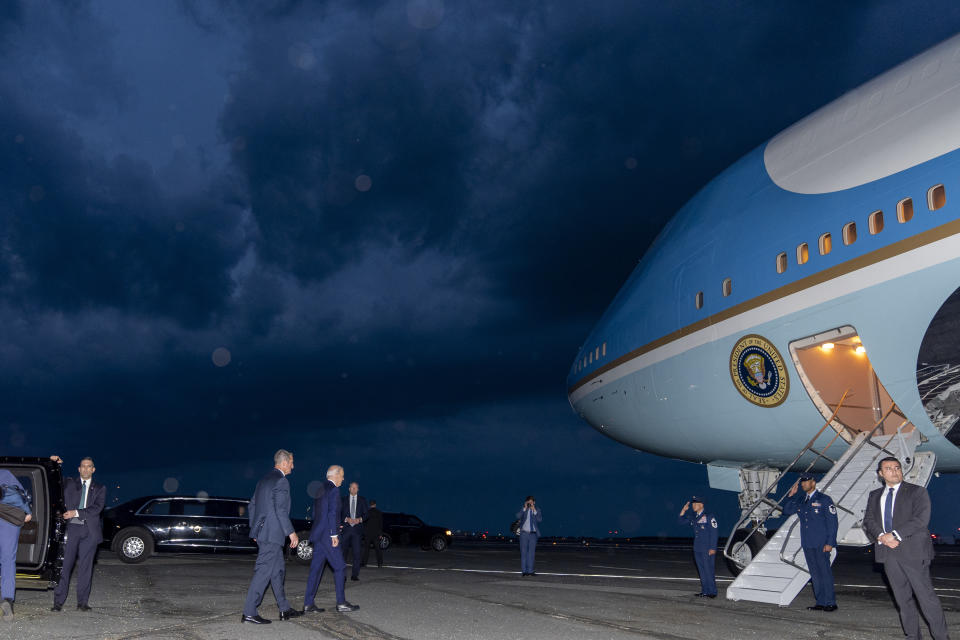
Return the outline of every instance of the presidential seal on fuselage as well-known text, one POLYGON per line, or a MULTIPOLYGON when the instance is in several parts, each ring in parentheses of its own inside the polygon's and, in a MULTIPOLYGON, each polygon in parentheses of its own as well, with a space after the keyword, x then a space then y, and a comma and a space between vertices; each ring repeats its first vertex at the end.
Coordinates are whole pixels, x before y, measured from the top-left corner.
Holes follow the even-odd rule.
POLYGON ((788 374, 783 360, 778 350, 767 340, 758 334, 749 334, 739 339, 732 350, 730 358, 730 371, 733 384, 744 398, 756 405, 766 407, 774 407, 779 405, 786 399, 789 389, 788 374))

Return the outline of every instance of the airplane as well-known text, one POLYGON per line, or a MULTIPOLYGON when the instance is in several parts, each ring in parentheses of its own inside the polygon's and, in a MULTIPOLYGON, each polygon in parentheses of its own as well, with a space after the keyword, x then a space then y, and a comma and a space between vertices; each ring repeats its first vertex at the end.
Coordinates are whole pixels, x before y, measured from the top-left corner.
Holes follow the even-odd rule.
MULTIPOLYGON (((960 58, 960 34, 891 69, 809 115, 750 152, 703 187, 665 226, 588 336, 567 375, 568 398, 573 411, 602 434, 638 450, 706 465, 711 487, 742 492, 750 470, 784 470, 824 424, 839 448, 849 447, 859 432, 919 432, 919 451, 934 452, 937 472, 960 473, 960 58)), ((831 464, 808 451, 812 471, 827 471, 831 464)))

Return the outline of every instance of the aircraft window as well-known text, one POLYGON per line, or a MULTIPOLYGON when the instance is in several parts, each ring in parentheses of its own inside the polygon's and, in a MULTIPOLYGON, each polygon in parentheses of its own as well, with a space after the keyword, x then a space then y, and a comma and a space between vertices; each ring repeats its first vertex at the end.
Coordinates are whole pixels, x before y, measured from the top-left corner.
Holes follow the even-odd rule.
POLYGON ((943 183, 930 188, 927 193, 927 205, 929 210, 933 211, 943 207, 945 204, 945 189, 943 183))
POLYGON ((697 309, 701 309, 703 306, 703 292, 701 291, 696 294, 695 299, 695 305, 697 309))
POLYGON ((883 213, 880 209, 870 214, 868 221, 869 222, 868 226, 870 234, 874 235, 879 233, 884 229, 883 213))
POLYGON ((779 254, 778 255, 776 260, 777 270, 778 273, 783 273, 786 271, 788 263, 787 254, 784 252, 779 254))
POLYGON ((913 203, 911 198, 906 198, 897 203, 897 217, 899 223, 904 223, 910 221, 913 216, 913 203))
POLYGON ((807 243, 802 243, 797 247, 796 254, 797 263, 801 265, 806 263, 809 258, 809 249, 807 243))
POLYGON ((826 255, 830 253, 832 249, 832 238, 830 233, 824 233, 819 237, 818 243, 819 251, 820 255, 826 255))
POLYGON ((595 359, 598 360, 599 360, 600 356, 600 347, 598 346, 595 350, 595 359))
POLYGON ((589 354, 588 362, 591 363, 593 362, 594 356, 593 352, 592 350, 589 354))
POLYGON ((842 233, 844 245, 850 245, 856 242, 857 237, 856 226, 855 222, 851 222, 844 225, 842 233))
POLYGON ((604 356, 605 357, 607 353, 607 344, 605 341, 602 345, 602 356, 604 356))
POLYGON ((723 280, 722 287, 722 296, 726 297, 732 294, 732 282, 731 278, 727 278, 723 280))

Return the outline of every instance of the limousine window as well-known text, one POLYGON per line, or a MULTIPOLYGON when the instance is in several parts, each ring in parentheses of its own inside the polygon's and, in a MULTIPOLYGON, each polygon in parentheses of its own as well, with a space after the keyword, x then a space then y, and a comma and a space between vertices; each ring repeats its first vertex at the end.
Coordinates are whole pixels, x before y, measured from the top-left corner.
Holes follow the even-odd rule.
POLYGON ((158 500, 150 503, 143 508, 140 512, 146 515, 171 515, 170 506, 170 500, 164 500, 162 501, 158 500))

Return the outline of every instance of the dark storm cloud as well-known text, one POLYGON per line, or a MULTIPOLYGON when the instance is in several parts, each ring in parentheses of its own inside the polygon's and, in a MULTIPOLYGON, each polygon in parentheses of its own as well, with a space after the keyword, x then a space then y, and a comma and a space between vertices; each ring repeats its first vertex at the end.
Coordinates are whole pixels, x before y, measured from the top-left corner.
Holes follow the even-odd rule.
MULTIPOLYGON (((242 491, 280 440, 290 439, 312 460, 345 459, 368 484, 387 486, 403 474, 412 491, 389 499, 414 511, 430 507, 415 495, 439 477, 466 496, 492 464, 512 469, 481 513, 494 519, 500 497, 541 477, 559 487, 550 502, 570 502, 624 477, 637 483, 629 498, 669 512, 673 499, 657 494, 658 473, 673 463, 636 455, 579 424, 564 400, 563 374, 585 334, 665 221, 711 177, 778 130, 890 66, 948 36, 960 25, 960 9, 928 3, 817 4, 791 10, 765 3, 659 5, 629 2, 547 6, 431 0, 131 3, 98 1, 4 3, 0 9, 0 354, 0 396, 8 451, 43 454, 51 441, 79 455, 94 447, 105 471, 150 468, 150 483, 181 472, 189 489, 241 494, 230 469, 243 464, 242 491), (531 476, 519 474, 529 447, 544 457, 531 476)), ((686 464, 667 473, 688 494, 702 479, 702 468, 686 464)), ((613 517, 625 530, 647 516, 643 506, 624 506, 613 517)))

